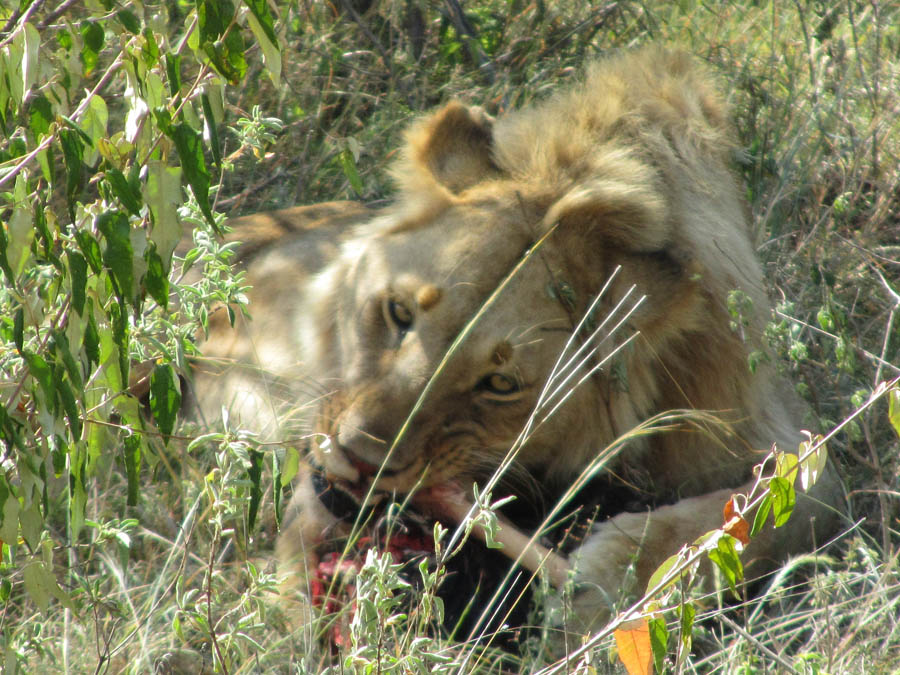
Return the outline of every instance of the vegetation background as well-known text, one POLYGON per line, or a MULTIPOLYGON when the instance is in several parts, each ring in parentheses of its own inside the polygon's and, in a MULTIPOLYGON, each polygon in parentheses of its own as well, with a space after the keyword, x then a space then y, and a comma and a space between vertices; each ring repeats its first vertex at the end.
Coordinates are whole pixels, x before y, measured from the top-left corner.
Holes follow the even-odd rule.
MULTIPOLYGON (((423 631, 427 621, 404 619, 383 593, 376 625, 354 625, 354 642, 337 656, 314 640, 312 627, 292 632, 273 598, 275 585, 269 565, 284 454, 225 421, 206 429, 176 422, 182 374, 215 304, 242 312, 242 277, 229 268, 233 247, 217 238, 225 216, 339 198, 385 203, 391 197, 387 168, 409 118, 455 97, 499 114, 551 93, 593 56, 653 41, 684 48, 709 64, 731 103, 743 152, 737 157, 776 308, 769 329, 769 352, 811 406, 805 428, 838 430, 828 445, 848 487, 850 513, 843 536, 818 554, 788 564, 763 596, 723 614, 721 596, 697 598, 693 642, 675 641, 659 664, 673 671, 887 673, 900 670, 900 579, 897 536, 900 489, 900 327, 900 7, 896 3, 740 0, 728 3, 671 1, 379 0, 289 1, 0 0, 0 435, 0 668, 5 672, 322 672, 332 664, 363 672, 457 672, 469 669, 465 648, 423 631), (185 227, 194 244, 173 253, 185 227)), ((479 667, 486 672, 530 672, 539 668, 540 647, 517 655, 482 654, 479 667)), ((578 672, 615 669, 612 640, 600 642, 578 672)), ((386 570, 387 591, 402 590, 386 570)))

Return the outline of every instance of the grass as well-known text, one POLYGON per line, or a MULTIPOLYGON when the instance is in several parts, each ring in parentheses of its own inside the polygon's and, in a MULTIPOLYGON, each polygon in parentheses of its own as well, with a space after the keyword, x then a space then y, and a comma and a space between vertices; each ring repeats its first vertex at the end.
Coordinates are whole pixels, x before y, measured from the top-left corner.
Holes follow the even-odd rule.
MULTIPOLYGON (((851 418, 878 384, 900 375, 900 8, 890 3, 824 2, 561 2, 487 1, 459 3, 348 1, 332 3, 292 2, 280 7, 285 40, 284 86, 276 89, 260 70, 228 98, 228 115, 257 120, 223 149, 235 169, 223 177, 216 208, 233 215, 343 197, 381 204, 391 198, 387 168, 409 119, 452 97, 483 106, 496 115, 548 94, 596 53, 654 41, 682 47, 710 64, 732 104, 743 153, 737 158, 776 309, 770 328, 770 352, 810 405, 805 427, 828 430, 851 418), (277 117, 283 126, 259 121, 277 117)), ((0 616, 5 641, 4 672, 196 672, 217 662, 222 672, 321 672, 330 665, 333 655, 312 645, 313 625, 290 631, 290 615, 277 603, 270 561, 275 532, 271 491, 262 496, 259 524, 250 529, 239 489, 253 440, 232 429, 194 449, 164 453, 142 483, 139 507, 124 507, 128 478, 115 464, 88 494, 91 536, 74 551, 55 551, 56 562, 75 563, 68 590, 79 599, 79 617, 57 605, 40 614, 31 602, 4 603, 0 616)), ((847 423, 828 445, 848 489, 850 512, 844 536, 820 555, 789 562, 761 597, 725 611, 719 595, 699 599, 693 654, 676 667, 689 672, 891 673, 900 669, 900 572, 897 567, 900 484, 900 445, 882 400, 847 423)), ((472 655, 465 647, 427 636, 425 621, 384 625, 397 610, 385 589, 399 591, 403 585, 386 565, 375 560, 365 571, 377 620, 353 630, 372 645, 396 645, 396 651, 365 652, 355 666, 399 658, 398 672, 434 671, 467 673, 476 661, 485 672, 531 672, 538 667, 540 644, 521 655, 472 655)), ((603 642, 593 661, 598 670, 610 669, 609 642, 603 642)), ((176 5, 169 18, 175 31, 189 7, 176 5)), ((179 434, 188 439, 206 430, 184 427, 179 434)), ((59 503, 55 520, 63 528, 66 505, 59 503)))

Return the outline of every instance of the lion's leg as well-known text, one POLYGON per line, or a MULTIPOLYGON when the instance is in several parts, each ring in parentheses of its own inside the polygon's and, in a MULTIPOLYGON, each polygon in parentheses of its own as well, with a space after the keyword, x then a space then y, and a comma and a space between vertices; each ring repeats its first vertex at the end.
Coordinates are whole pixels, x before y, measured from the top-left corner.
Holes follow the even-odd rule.
MULTIPOLYGON (((597 628, 608 620, 611 607, 623 592, 638 596, 644 593, 649 579, 661 563, 706 532, 722 527, 724 506, 732 494, 740 492, 746 494, 753 488, 753 482, 739 488, 720 490, 699 496, 682 499, 674 504, 643 513, 622 513, 605 522, 596 524, 591 534, 571 558, 576 574, 575 613, 583 629, 597 628), (634 589, 623 588, 627 567, 635 561, 636 583, 634 589)), ((823 544, 822 538, 833 531, 839 513, 834 507, 843 500, 840 485, 833 470, 827 470, 808 494, 798 490, 796 506, 789 521, 777 530, 770 522, 751 542, 742 556, 746 578, 751 579, 764 575, 793 553, 808 550, 812 543, 823 544)))
POLYGON ((300 466, 299 473, 293 483, 293 495, 285 511, 283 524, 276 546, 276 553, 279 564, 279 573, 283 581, 283 590, 288 593, 308 593, 308 580, 320 562, 317 552, 328 539, 341 535, 344 524, 329 511, 319 498, 313 479, 314 469, 304 462, 300 466))

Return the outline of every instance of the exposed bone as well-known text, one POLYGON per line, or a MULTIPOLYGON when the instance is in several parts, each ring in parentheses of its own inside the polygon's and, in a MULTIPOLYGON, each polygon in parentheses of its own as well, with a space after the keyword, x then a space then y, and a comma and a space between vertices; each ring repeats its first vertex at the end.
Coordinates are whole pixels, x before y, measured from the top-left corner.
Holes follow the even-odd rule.
MULTIPOLYGON (((512 560, 534 573, 542 570, 547 573, 552 584, 561 589, 568 579, 571 568, 567 559, 532 540, 530 536, 522 532, 497 513, 498 529, 492 539, 502 545, 501 552, 512 560)), ((462 523, 473 507, 473 503, 463 495, 462 491, 432 490, 427 501, 437 507, 441 513, 451 518, 457 523, 462 523)), ((483 542, 487 540, 484 527, 477 521, 472 529, 483 542)))

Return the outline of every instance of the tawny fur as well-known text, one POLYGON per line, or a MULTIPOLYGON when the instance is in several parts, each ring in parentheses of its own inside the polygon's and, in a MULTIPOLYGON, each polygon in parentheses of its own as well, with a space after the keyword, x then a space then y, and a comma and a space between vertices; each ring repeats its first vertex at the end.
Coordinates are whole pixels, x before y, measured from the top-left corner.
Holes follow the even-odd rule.
MULTIPOLYGON (((746 486, 751 470, 773 443, 795 450, 803 412, 766 365, 751 375, 746 357, 759 346, 769 308, 740 189, 729 168, 733 147, 727 112, 704 70, 683 54, 647 49, 590 64, 581 81, 541 104, 494 119, 454 102, 413 126, 394 172, 400 190, 395 205, 377 216, 353 212, 354 229, 337 228, 330 235, 342 248, 314 262, 275 255, 291 274, 260 276, 251 308, 256 323, 229 350, 241 360, 317 386, 315 397, 298 385, 292 404, 316 398, 306 418, 314 433, 311 462, 348 485, 368 488, 374 467, 384 467, 376 488, 400 493, 450 483, 485 482, 518 437, 565 342, 601 286, 621 267, 598 313, 610 312, 631 286, 647 299, 603 348, 608 353, 629 334, 639 334, 614 362, 587 380, 520 450, 511 475, 565 485, 617 438, 657 412, 686 409, 715 411, 723 425, 692 426, 631 441, 605 468, 629 484, 673 504, 640 514, 622 513, 599 525, 572 558, 580 582, 576 605, 586 629, 603 617, 633 553, 639 552, 638 581, 643 584, 662 560, 702 533, 721 525, 722 508, 732 491, 746 486), (444 358, 455 339, 531 247, 550 233, 496 297, 454 352, 444 358), (753 304, 745 324, 734 330, 724 302, 733 289, 743 291, 753 304), (418 402, 404 435, 396 436, 418 402)), ((836 482, 829 473, 810 496, 802 496, 789 525, 755 539, 747 558, 774 561, 810 545, 814 519, 820 542, 833 523, 831 506, 840 500, 836 482)), ((341 524, 317 502, 306 472, 302 473, 277 550, 285 564, 315 560, 316 548, 341 524)), ((239 378, 220 390, 226 396, 241 389, 239 378)), ((259 386, 249 411, 264 407, 259 386)))

